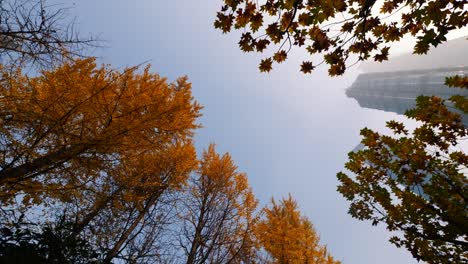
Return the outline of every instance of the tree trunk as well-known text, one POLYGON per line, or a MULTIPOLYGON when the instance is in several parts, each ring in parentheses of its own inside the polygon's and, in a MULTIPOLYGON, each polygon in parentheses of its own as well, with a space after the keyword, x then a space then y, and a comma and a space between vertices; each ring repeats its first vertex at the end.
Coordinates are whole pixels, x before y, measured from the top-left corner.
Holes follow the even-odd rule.
POLYGON ((105 259, 104 259, 103 263, 108 264, 110 264, 113 258, 115 258, 121 249, 122 246, 131 234, 141 221, 149 210, 157 201, 159 197, 162 192, 158 194, 149 199, 149 200, 143 210, 141 210, 138 216, 133 222, 131 226, 122 234, 117 242, 107 254, 105 259))

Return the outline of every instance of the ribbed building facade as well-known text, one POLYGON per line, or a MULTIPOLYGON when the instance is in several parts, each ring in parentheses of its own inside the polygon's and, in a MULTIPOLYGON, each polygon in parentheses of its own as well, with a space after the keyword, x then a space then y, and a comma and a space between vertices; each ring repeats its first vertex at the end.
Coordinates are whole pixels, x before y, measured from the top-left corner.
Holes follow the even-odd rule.
MULTIPOLYGON (((426 55, 422 55, 406 54, 395 57, 383 63, 369 62, 363 63, 360 68, 365 72, 359 75, 355 82, 346 91, 347 96, 356 100, 361 107, 403 114, 407 110, 415 107, 415 99, 422 94, 427 96, 434 95, 447 99, 456 94, 466 96, 468 96, 468 89, 450 88, 444 85, 446 77, 457 75, 468 75, 468 51, 467 47, 468 41, 466 36, 458 39, 452 40, 440 45, 436 48, 431 49, 426 55)), ((463 120, 465 124, 468 124, 468 118, 465 114, 463 120)))
MULTIPOLYGON (((468 89, 450 88, 444 85, 445 77, 457 75, 468 75, 468 66, 434 69, 403 71, 367 73, 359 75, 355 82, 346 91, 347 96, 356 100, 361 107, 403 114, 407 110, 415 107, 415 99, 421 95, 435 95, 447 99, 454 95, 459 95, 468 96, 468 89)), ((468 124, 468 116, 463 114, 463 123, 468 124)))

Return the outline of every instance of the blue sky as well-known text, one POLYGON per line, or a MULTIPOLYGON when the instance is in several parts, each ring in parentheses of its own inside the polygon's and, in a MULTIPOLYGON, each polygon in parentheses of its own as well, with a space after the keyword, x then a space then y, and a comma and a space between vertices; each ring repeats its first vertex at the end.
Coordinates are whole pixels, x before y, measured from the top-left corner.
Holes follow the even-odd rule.
POLYGON ((154 71, 173 80, 179 76, 187 75, 192 83, 195 98, 205 107, 200 121, 204 127, 197 132, 196 144, 200 152, 211 142, 216 143, 218 152, 230 152, 240 171, 246 172, 257 196, 263 204, 273 196, 279 198, 290 193, 298 200, 303 213, 311 219, 320 235, 322 242, 327 244, 333 255, 345 263, 417 263, 404 249, 398 249, 387 241, 389 236, 385 229, 352 219, 347 213, 348 204, 336 190, 336 173, 343 168, 347 155, 360 141, 359 130, 365 126, 382 131, 386 121, 395 118, 402 119, 394 114, 360 108, 356 101, 345 97, 344 91, 357 76, 357 68, 351 69, 345 76, 337 78, 328 77, 324 66, 310 75, 304 75, 299 72, 299 60, 306 55, 300 50, 292 51, 290 60, 276 68, 269 74, 262 74, 256 69, 261 55, 244 54, 237 48, 238 34, 224 35, 212 26, 216 12, 222 4, 220 0, 191 1, 187 0, 160 1, 154 0, 94 0, 66 1, 65 6, 74 6, 70 13, 77 17, 78 27, 82 35, 95 34, 105 41, 105 48, 96 50, 95 55, 99 56, 101 61, 119 68, 147 62, 151 63, 154 71))

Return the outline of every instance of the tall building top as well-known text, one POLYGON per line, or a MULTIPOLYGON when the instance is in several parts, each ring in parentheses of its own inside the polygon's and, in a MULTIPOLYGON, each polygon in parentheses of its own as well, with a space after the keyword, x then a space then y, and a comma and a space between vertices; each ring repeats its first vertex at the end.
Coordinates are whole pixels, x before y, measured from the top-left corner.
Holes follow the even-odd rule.
MULTIPOLYGON (((361 107, 393 112, 400 114, 404 114, 407 110, 415 107, 415 100, 418 96, 423 95, 429 96, 433 95, 448 99, 453 95, 460 95, 468 97, 468 89, 452 88, 445 86, 445 77, 457 75, 468 76, 468 41, 466 37, 450 41, 432 50, 426 55, 404 55, 394 58, 390 61, 370 67, 371 64, 364 65, 365 72, 359 75, 353 84, 346 91, 347 96, 356 100, 361 107), (365 67, 369 67, 367 71, 365 67)), ((462 116, 464 124, 468 125, 468 115, 460 112, 462 116)))
MULTIPOLYGON (((378 100, 390 99, 395 100, 407 100, 414 101, 420 95, 435 95, 447 99, 451 96, 456 94, 468 96, 468 89, 448 88, 445 84, 445 77, 456 75, 468 75, 468 66, 463 67, 459 67, 431 69, 370 73, 364 73, 359 75, 352 85, 346 91, 347 97, 352 97, 359 101, 359 97, 372 97, 367 99, 378 100)), ((397 113, 401 113, 399 110, 397 113)))

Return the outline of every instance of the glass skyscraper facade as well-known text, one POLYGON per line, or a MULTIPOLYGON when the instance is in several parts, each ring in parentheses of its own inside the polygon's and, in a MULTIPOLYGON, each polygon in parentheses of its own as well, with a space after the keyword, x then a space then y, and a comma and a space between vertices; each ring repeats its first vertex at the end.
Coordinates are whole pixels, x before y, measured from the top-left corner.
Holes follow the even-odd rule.
MULTIPOLYGON (((415 107, 415 99, 420 95, 434 95, 447 99, 454 95, 459 95, 468 96, 468 89, 450 88, 444 85, 445 77, 456 75, 468 75, 468 66, 420 70, 402 71, 367 73, 359 75, 355 82, 345 92, 348 97, 356 99, 361 107, 393 112, 404 115, 405 110, 415 107)), ((463 120, 466 125, 468 122, 468 116, 464 115, 463 120)))

